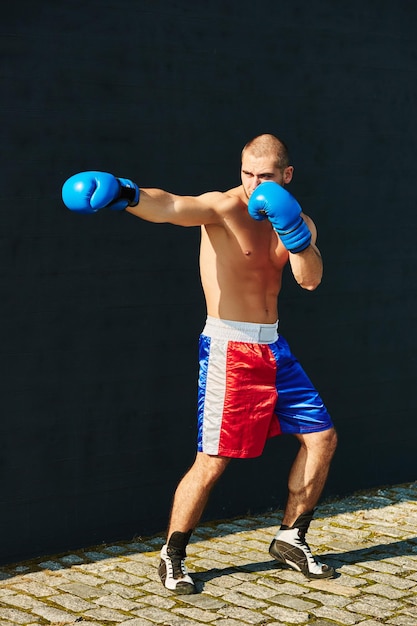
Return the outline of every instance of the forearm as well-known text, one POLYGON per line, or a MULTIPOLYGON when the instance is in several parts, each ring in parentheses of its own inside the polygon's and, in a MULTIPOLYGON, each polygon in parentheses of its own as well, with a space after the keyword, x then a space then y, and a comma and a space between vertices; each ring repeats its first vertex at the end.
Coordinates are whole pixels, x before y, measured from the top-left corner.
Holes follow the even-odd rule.
POLYGON ((156 223, 171 223, 175 214, 175 210, 176 196, 160 189, 140 189, 139 203, 134 206, 130 206, 126 207, 126 211, 144 220, 156 223))
POLYGON ((168 223, 185 227, 198 226, 216 220, 215 212, 211 206, 201 201, 201 197, 187 196, 181 196, 159 189, 141 189, 140 194, 139 203, 134 206, 130 206, 126 207, 126 211, 142 219, 156 223, 168 223))
POLYGON ((310 291, 316 289, 322 280, 323 270, 323 264, 321 255, 316 245, 312 243, 304 251, 294 254, 289 252, 289 260, 292 272, 297 283, 303 288, 310 291))

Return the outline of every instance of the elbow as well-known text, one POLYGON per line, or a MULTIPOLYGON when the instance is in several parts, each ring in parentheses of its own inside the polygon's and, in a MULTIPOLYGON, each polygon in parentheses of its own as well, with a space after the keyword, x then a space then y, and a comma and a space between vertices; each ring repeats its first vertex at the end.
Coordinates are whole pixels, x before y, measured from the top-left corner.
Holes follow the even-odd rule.
POLYGON ((298 284, 304 289, 308 291, 314 291, 321 283, 322 278, 321 276, 316 278, 302 281, 301 280, 298 284))

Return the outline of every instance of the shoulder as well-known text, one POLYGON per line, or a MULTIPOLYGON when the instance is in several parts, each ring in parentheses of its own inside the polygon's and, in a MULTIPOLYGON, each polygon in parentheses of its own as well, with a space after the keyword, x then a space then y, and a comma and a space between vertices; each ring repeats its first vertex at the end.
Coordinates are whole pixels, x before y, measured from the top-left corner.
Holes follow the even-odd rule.
POLYGON ((177 197, 176 207, 183 213, 192 213, 193 220, 200 225, 212 225, 223 226, 231 220, 243 214, 247 214, 247 199, 246 202, 244 194, 238 187, 227 191, 214 191, 206 192, 198 196, 190 197, 177 197))
POLYGON ((203 193, 199 197, 199 201, 207 206, 212 208, 218 215, 222 215, 225 212, 241 209, 247 206, 247 201, 241 187, 237 187, 226 191, 215 191, 203 193))

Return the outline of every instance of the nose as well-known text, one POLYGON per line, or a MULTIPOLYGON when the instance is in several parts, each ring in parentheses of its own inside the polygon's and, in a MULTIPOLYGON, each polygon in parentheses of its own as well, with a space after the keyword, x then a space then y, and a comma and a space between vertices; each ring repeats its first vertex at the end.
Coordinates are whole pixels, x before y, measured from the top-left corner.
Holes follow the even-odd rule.
POLYGON ((250 182, 250 189, 252 193, 258 186, 262 181, 258 176, 253 176, 253 177, 250 182))

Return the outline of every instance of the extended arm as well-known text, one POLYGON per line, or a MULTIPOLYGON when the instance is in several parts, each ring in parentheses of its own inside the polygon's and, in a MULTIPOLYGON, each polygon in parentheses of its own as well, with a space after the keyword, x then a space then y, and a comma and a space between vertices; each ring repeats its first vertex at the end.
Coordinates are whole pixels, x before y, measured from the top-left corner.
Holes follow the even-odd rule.
POLYGON ((207 193, 197 197, 189 196, 179 196, 160 189, 140 189, 135 183, 128 179, 115 177, 110 173, 95 171, 77 173, 64 183, 62 190, 63 203, 71 210, 81 213, 94 213, 105 208, 118 211, 125 210, 145 220, 157 223, 170 223, 183 226, 195 226, 218 222, 218 215, 215 207, 221 202, 224 196, 218 192, 207 193))
POLYGON ((198 226, 203 224, 212 223, 217 220, 217 215, 213 207, 216 194, 204 194, 198 197, 188 196, 179 196, 160 189, 141 189, 140 194, 140 202, 134 206, 125 207, 128 212, 147 221, 158 223, 169 223, 184 226, 198 226))

